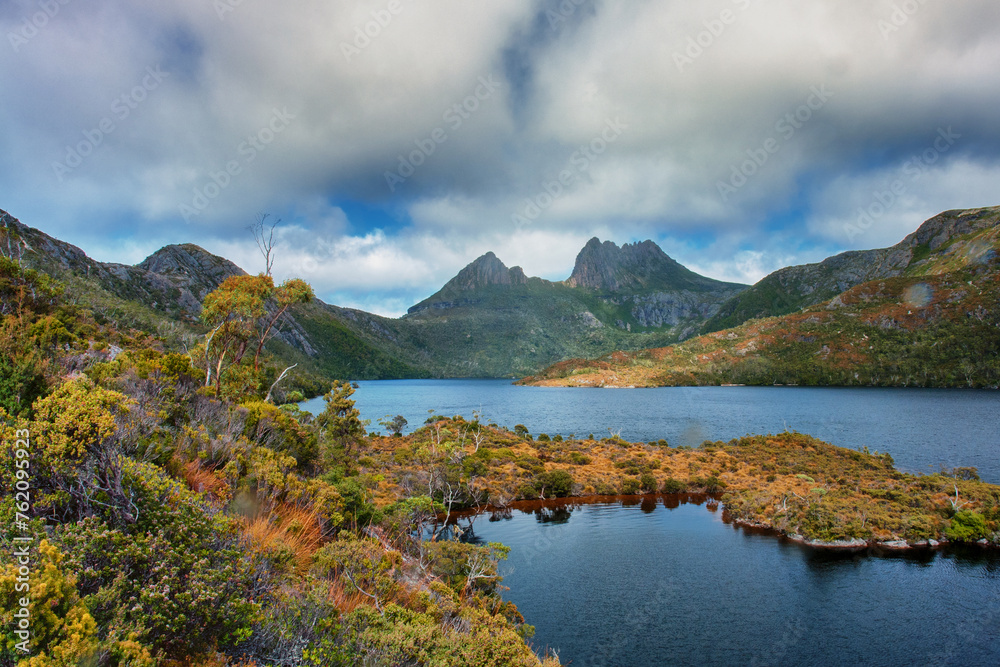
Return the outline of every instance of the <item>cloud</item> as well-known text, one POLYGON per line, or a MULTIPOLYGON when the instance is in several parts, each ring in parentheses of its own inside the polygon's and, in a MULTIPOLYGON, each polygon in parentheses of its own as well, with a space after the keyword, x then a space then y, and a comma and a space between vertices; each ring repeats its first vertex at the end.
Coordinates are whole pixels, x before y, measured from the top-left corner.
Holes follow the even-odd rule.
POLYGON ((0 207, 102 259, 132 261, 166 243, 196 242, 252 267, 257 260, 245 228, 261 211, 282 218, 283 272, 305 271, 330 298, 399 314, 408 300, 426 297, 465 264, 489 249, 532 274, 565 278, 582 243, 594 235, 620 243, 651 238, 676 244, 678 258, 714 276, 747 281, 782 262, 806 261, 847 248, 893 243, 940 209, 989 204, 1000 163, 999 89, 993 81, 1000 65, 1000 6, 993 0, 967 0, 959 5, 851 0, 711 0, 701 3, 536 0, 304 2, 177 0, 171 3, 67 2, 33 32, 27 29, 39 5, 25 0, 0 5, 0 32, 10 50, 0 61, 4 101, 0 108, 0 207), (864 235, 843 232, 874 194, 900 177, 908 188, 864 235), (927 150, 941 127, 962 135, 915 183, 901 176, 907 161, 927 150))

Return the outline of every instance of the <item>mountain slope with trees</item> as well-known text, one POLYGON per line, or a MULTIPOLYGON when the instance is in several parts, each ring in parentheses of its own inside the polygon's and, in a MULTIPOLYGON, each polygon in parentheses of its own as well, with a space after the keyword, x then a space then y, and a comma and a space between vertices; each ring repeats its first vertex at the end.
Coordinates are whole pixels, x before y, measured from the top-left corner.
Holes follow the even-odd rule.
POLYGON ((750 320, 733 328, 698 337, 675 346, 634 352, 617 352, 594 360, 576 359, 554 365, 542 373, 525 379, 524 383, 569 386, 661 386, 715 384, 777 384, 881 386, 1000 387, 1000 208, 944 213, 928 222, 899 246, 879 252, 892 268, 893 276, 860 283, 826 301, 784 316, 750 320))
POLYGON ((829 258, 819 263, 787 267, 774 272, 723 305, 718 313, 702 324, 701 333, 709 333, 737 326, 748 320, 785 315, 832 298, 853 287, 869 281, 906 275, 910 266, 938 250, 954 238, 995 226, 1000 216, 1000 207, 947 211, 930 219, 899 243, 889 248, 846 252, 829 258))
POLYGON ((508 268, 491 252, 472 262, 438 292, 411 308, 402 321, 413 327, 434 357, 442 359, 447 376, 505 376, 527 372, 572 356, 599 354, 616 349, 636 349, 678 341, 692 335, 727 299, 745 289, 744 285, 719 282, 691 272, 670 258, 652 241, 621 246, 593 238, 579 254, 572 276, 560 283, 526 276, 520 267, 508 268))
MULTIPOLYGON (((406 316, 396 319, 327 304, 317 299, 292 306, 278 319, 270 346, 282 360, 297 364, 303 390, 312 391, 331 378, 372 379, 427 377, 482 377, 521 376, 566 358, 667 344, 691 336, 728 299, 746 286, 715 281, 686 270, 650 241, 621 247, 593 239, 580 253, 571 279, 558 283, 527 277, 520 268, 508 269, 492 252, 476 260, 435 294, 411 308, 406 316)), ((207 332, 200 318, 202 299, 230 277, 247 275, 242 268, 193 244, 165 246, 135 266, 96 262, 78 248, 51 237, 0 211, 0 243, 7 243, 24 264, 63 282, 68 300, 89 305, 97 318, 120 326, 158 332, 175 352, 190 349, 207 332)), ((266 255, 265 264, 273 263, 273 254, 266 255)))
MULTIPOLYGON (((269 275, 230 275, 204 297, 200 318, 208 332, 188 355, 170 352, 155 332, 119 328, 82 303, 65 300, 69 292, 48 274, 26 267, 4 241, 0 258, 0 513, 5 541, 27 551, 27 565, 6 548, 0 558, 0 667, 128 666, 132 667, 405 664, 539 667, 543 662, 524 642, 533 633, 515 607, 502 599, 498 563, 508 553, 503 545, 460 542, 440 525, 429 540, 423 529, 445 508, 438 496, 444 477, 375 505, 379 479, 358 468, 370 439, 346 381, 328 384, 325 410, 315 418, 292 405, 274 405, 274 372, 284 364, 263 347, 284 307, 309 301, 312 288, 298 279, 276 285, 269 275), (22 630, 15 619, 30 618, 30 629, 22 630)), ((468 482, 449 485, 466 498, 468 482)))

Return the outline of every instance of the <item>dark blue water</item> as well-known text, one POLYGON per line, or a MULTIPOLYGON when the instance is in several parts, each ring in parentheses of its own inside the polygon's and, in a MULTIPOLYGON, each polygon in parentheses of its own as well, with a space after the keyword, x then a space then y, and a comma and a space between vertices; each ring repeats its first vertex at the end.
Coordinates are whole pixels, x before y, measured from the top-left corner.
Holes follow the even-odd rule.
MULTIPOLYGON (((475 539, 501 542, 513 548, 505 566, 507 594, 536 629, 535 650, 556 649, 564 664, 599 666, 684 665, 1000 665, 1000 557, 976 549, 896 558, 837 556, 731 527, 704 506, 682 505, 669 509, 661 498, 630 503, 578 504, 529 512, 513 511, 509 519, 490 521, 482 515, 474 523, 475 539)), ((457 380, 362 382, 355 396, 363 417, 375 423, 387 415, 403 414, 412 429, 422 424, 429 414, 474 416, 510 427, 523 423, 534 433, 606 437, 609 428, 634 442, 665 438, 673 445, 692 445, 750 434, 798 430, 842 446, 891 452, 901 470, 917 472, 937 471, 940 467, 977 466, 984 480, 1000 483, 1000 393, 957 390, 765 388, 672 388, 641 390, 596 390, 514 387, 507 381, 457 380)), ((324 406, 320 398, 306 406, 317 412, 324 406)))
POLYGON ((583 504, 529 511, 514 510, 508 520, 490 521, 485 514, 474 522, 477 540, 501 542, 511 547, 510 559, 502 565, 509 598, 537 630, 533 643, 537 652, 555 648, 562 662, 576 666, 689 665, 1000 665, 1000 557, 978 549, 914 557, 839 556, 813 550, 761 534, 751 534, 723 523, 720 512, 709 512, 705 505, 680 504, 672 497, 668 510, 663 498, 623 503, 583 504))
MULTIPOLYGON (((609 429, 632 441, 666 440, 672 445, 699 445, 705 440, 727 440, 748 434, 777 433, 787 429, 807 433, 839 446, 891 453, 898 469, 908 472, 936 472, 942 467, 975 466, 984 480, 1000 484, 1000 392, 965 390, 805 388, 793 387, 706 387, 618 390, 518 387, 505 380, 409 380, 361 382, 355 396, 363 418, 372 420, 370 429, 379 430, 378 420, 401 413, 409 422, 409 431, 425 423, 429 411, 446 416, 482 414, 484 420, 510 427, 524 423, 532 433, 606 437, 609 429)), ((305 404, 312 411, 323 410, 322 398, 305 404)))

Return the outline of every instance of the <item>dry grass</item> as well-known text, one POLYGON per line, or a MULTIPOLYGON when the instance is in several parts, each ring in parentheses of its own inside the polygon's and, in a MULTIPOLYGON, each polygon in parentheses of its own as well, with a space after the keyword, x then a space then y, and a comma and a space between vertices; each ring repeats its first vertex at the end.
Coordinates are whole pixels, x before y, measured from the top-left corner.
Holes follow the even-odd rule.
POLYGON ((280 505, 272 511, 260 513, 248 522, 244 530, 244 535, 256 552, 273 557, 283 551, 298 573, 303 574, 311 567, 313 556, 324 542, 320 521, 313 511, 290 505, 280 505))
POLYGON ((221 502, 227 502, 231 496, 231 490, 226 482, 215 472, 201 466, 200 461, 189 461, 181 467, 181 475, 189 487, 196 492, 204 493, 214 500, 221 502))
POLYGON ((340 613, 345 615, 350 613, 359 607, 372 605, 371 600, 363 595, 351 586, 351 583, 338 579, 329 584, 328 598, 336 607, 340 613))

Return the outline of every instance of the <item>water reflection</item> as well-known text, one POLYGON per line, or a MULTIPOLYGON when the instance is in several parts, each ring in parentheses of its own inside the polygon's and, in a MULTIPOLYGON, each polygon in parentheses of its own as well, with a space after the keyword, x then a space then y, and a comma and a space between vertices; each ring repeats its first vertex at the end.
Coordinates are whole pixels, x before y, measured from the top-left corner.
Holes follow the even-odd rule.
POLYGON ((724 509, 715 497, 684 495, 621 496, 523 503, 483 513, 497 520, 478 523, 474 541, 499 541, 511 547, 509 560, 502 565, 506 594, 536 629, 534 647, 557 649, 564 663, 619 665, 673 664, 680 665, 786 664, 803 665, 854 664, 1000 664, 1000 645, 982 637, 996 637, 1000 627, 1000 555, 977 548, 899 552, 871 550, 849 553, 819 549, 778 537, 773 532, 726 525, 724 509))
POLYGON ((977 545, 944 545, 938 548, 891 549, 876 545, 851 549, 824 548, 806 544, 783 536, 773 529, 741 525, 734 523, 721 502, 721 494, 678 493, 673 494, 624 495, 526 501, 518 501, 503 507, 490 507, 453 513, 449 521, 450 526, 441 534, 475 543, 484 542, 475 534, 474 525, 475 520, 486 515, 489 523, 508 522, 519 516, 532 516, 537 525, 566 525, 578 510, 587 507, 599 515, 621 509, 628 510, 638 509, 642 515, 653 515, 660 506, 672 512, 683 506, 690 505, 704 508, 711 514, 721 513, 721 521, 748 539, 762 538, 771 541, 781 549, 793 549, 800 553, 811 568, 836 567, 870 557, 886 560, 896 560, 917 566, 931 565, 938 557, 953 560, 956 567, 986 568, 991 573, 1000 574, 1000 555, 996 551, 982 548, 977 545))

